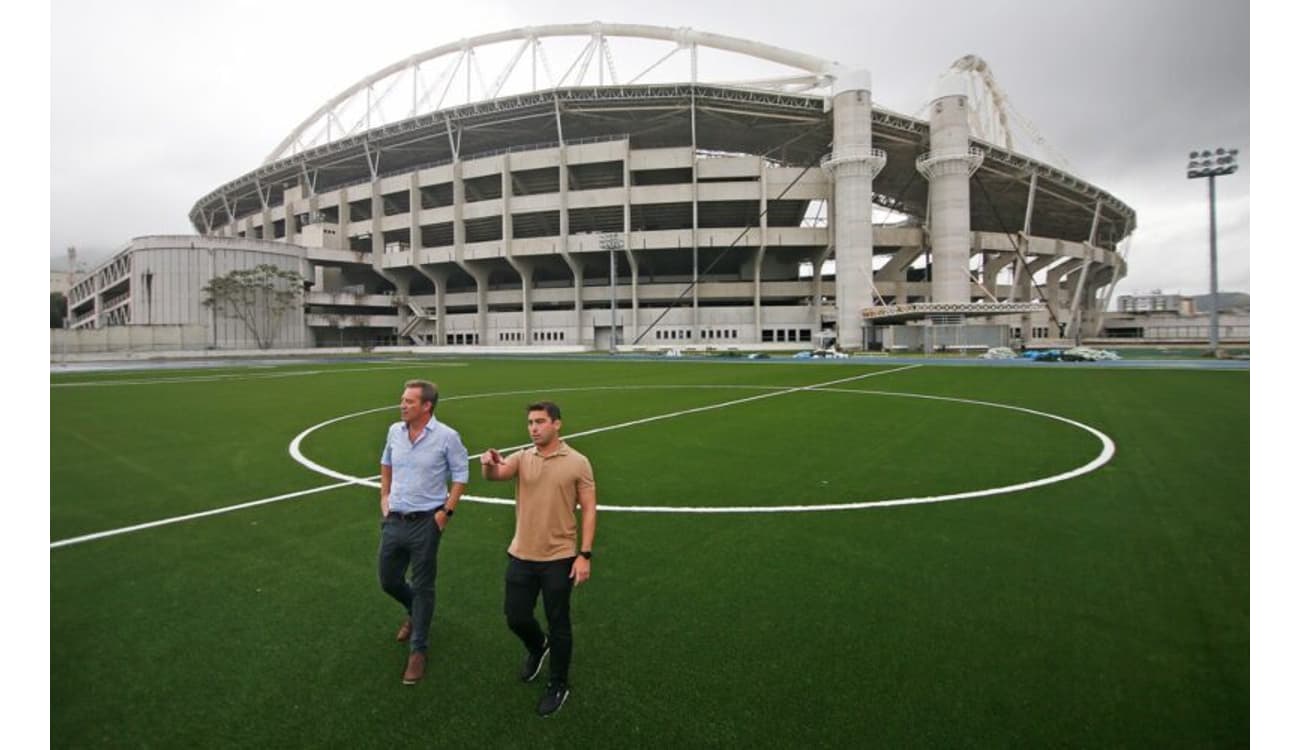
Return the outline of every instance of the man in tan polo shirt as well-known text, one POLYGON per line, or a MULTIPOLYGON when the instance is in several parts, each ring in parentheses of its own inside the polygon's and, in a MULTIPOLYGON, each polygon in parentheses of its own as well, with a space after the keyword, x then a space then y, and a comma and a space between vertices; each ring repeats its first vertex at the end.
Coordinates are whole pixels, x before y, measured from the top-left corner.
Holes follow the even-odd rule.
POLYGON ((489 480, 516 480, 516 531, 508 551, 505 594, 505 613, 509 627, 528 649, 519 676, 526 683, 537 676, 547 655, 551 654, 550 679, 536 710, 543 717, 558 711, 569 695, 568 676, 573 644, 570 616, 571 589, 589 579, 596 524, 596 491, 591 465, 587 458, 560 439, 561 415, 558 405, 545 401, 527 406, 528 429, 533 446, 504 458, 493 448, 481 456, 482 476, 489 480), (548 637, 543 631, 533 612, 540 591, 550 632, 548 637), (575 506, 582 506, 582 525, 580 542, 575 506))

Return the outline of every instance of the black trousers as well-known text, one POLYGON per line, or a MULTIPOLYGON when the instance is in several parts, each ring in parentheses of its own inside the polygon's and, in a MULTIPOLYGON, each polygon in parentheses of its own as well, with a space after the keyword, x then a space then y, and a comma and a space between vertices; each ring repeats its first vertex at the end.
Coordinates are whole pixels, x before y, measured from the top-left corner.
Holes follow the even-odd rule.
POLYGON ((573 648, 573 640, 570 619, 570 602, 573 585, 569 575, 574 561, 573 557, 551 561, 526 561, 509 555, 505 579, 505 613, 508 625, 531 653, 538 654, 549 640, 551 650, 550 661, 550 677, 552 682, 567 683, 573 648), (534 613, 539 592, 541 593, 549 631, 549 638, 543 631, 534 613))

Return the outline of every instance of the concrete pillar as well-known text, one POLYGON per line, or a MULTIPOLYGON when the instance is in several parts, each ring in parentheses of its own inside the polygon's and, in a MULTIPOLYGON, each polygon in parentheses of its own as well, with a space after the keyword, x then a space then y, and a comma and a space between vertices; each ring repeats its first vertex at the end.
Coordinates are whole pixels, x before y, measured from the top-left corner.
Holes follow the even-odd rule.
POLYGON ((833 102, 833 152, 824 166, 831 171, 833 178, 833 213, 832 238, 836 261, 837 341, 840 349, 859 350, 864 349, 862 309, 874 305, 871 292, 873 241, 872 222, 872 181, 885 164, 884 152, 872 149, 871 131, 872 123, 871 84, 869 71, 841 71, 835 80, 833 102))
POLYGON ((1077 340, 1081 337, 1081 332, 1083 325, 1083 320, 1081 314, 1081 304, 1083 291, 1091 263, 1091 259, 1084 259, 1080 268, 1067 278, 1066 284, 1068 288, 1072 280, 1074 281, 1074 291, 1071 299, 1068 323, 1071 335, 1077 340))
POLYGON ((446 286, 449 273, 445 268, 437 266, 428 266, 416 264, 416 269, 434 283, 435 291, 435 345, 446 345, 446 286))
POLYGON ((692 221, 691 243, 692 247, 691 321, 689 341, 693 344, 700 344, 699 291, 699 197, 698 164, 699 159, 696 126, 696 111, 694 93, 692 92, 690 111, 692 157, 691 193, 692 221))
MULTIPOLYGON (((532 346, 532 267, 526 260, 513 258, 513 219, 511 211, 511 200, 513 192, 513 181, 511 163, 511 156, 508 152, 501 157, 502 240, 507 261, 520 278, 522 291, 522 307, 524 346, 532 346)), ((562 231, 566 220, 561 218, 562 231)), ((561 216, 568 212, 562 208, 561 216)), ((483 337, 483 343, 490 343, 483 337)))
POLYGON ((595 341, 584 338, 584 330, 582 326, 583 294, 584 274, 580 263, 567 252, 562 251, 561 255, 570 269, 573 276, 574 304, 572 324, 578 332, 578 344, 591 344, 595 341))
POLYGON ((811 314, 812 332, 817 333, 821 331, 823 303, 823 267, 830 254, 830 249, 828 246, 812 258, 813 274, 811 314))
POLYGON ((1076 270, 1086 262, 1080 259, 1070 258, 1050 267, 1047 272, 1046 287, 1047 305, 1053 317, 1061 323, 1067 323, 1062 314, 1062 308, 1067 306, 1070 296, 1068 291, 1062 283, 1062 279, 1067 277, 1071 279, 1075 278, 1076 270))
POLYGON ((420 228, 421 195, 420 190, 419 175, 418 170, 410 174, 409 196, 408 200, 409 206, 409 243, 412 253, 411 257, 412 263, 418 263, 416 253, 423 248, 423 240, 420 228))
POLYGON ((338 189, 338 236, 341 249, 351 251, 351 246, 350 234, 351 212, 348 191, 346 187, 338 189))
POLYGON ((284 213, 285 231, 284 242, 291 244, 296 244, 296 239, 298 232, 298 228, 296 222, 296 215, 298 208, 298 202, 295 200, 290 200, 287 195, 282 203, 284 213))
POLYGON ((557 121, 557 132, 560 142, 558 148, 559 206, 559 250, 566 263, 570 268, 574 278, 574 316, 572 324, 578 335, 579 343, 583 343, 582 315, 583 305, 583 274, 580 262, 573 258, 569 250, 569 201, 568 197, 569 187, 569 175, 567 165, 567 150, 564 145, 557 101, 556 117, 557 121))
POLYGON ((263 239, 268 240, 274 240, 274 227, 268 197, 270 191, 269 187, 264 190, 260 182, 256 185, 258 192, 258 196, 262 207, 261 214, 263 239))
POLYGON ((623 245, 629 265, 631 277, 631 309, 630 334, 624 341, 633 341, 640 327, 639 320, 639 303, 638 288, 639 268, 632 246, 630 234, 631 187, 630 164, 630 141, 624 141, 623 162, 623 245))
POLYGON ((769 168, 764 160, 760 160, 759 168, 760 176, 760 208, 759 245, 754 256, 754 277, 753 288, 754 326, 753 343, 761 343, 762 319, 761 289, 762 277, 762 266, 768 242, 768 222, 767 218, 769 182, 769 168))
POLYGON ((372 263, 376 269, 381 267, 382 256, 385 252, 383 234, 384 207, 379 179, 375 178, 371 184, 371 241, 372 263))
POLYGON ((930 151, 917 159, 917 168, 929 181, 929 210, 932 257, 931 302, 969 304, 971 286, 969 273, 970 251, 970 177, 982 162, 982 153, 971 151, 967 101, 958 78, 950 76, 940 81, 930 105, 930 151))
POLYGON ((480 343, 486 344, 488 311, 487 292, 488 273, 470 264, 465 258, 466 235, 464 214, 465 194, 463 175, 463 163, 457 155, 452 165, 453 207, 453 251, 456 264, 474 279, 476 284, 476 325, 480 343))

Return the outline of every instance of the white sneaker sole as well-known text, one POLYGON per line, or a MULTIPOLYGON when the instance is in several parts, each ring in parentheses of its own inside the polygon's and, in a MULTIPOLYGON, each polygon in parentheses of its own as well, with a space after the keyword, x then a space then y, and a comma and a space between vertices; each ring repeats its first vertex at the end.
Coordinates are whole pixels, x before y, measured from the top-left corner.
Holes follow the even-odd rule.
POLYGON ((554 710, 549 713, 540 715, 543 718, 547 718, 559 712, 560 710, 567 701, 570 691, 566 689, 559 703, 554 710))
POLYGON ((523 680, 525 682, 531 682, 539 675, 546 660, 549 655, 550 648, 547 646, 538 662, 537 667, 533 673, 523 680))

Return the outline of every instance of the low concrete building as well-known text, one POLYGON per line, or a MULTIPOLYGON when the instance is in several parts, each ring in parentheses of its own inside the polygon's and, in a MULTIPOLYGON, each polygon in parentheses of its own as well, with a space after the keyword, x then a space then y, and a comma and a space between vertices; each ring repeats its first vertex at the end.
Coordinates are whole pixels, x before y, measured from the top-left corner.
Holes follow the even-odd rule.
MULTIPOLYGON (((171 235, 138 237, 103 264, 78 279, 69 292, 69 328, 75 331, 131 326, 201 327, 208 332, 204 348, 231 349, 256 348, 256 341, 241 321, 219 315, 204 303, 203 289, 213 278, 240 269, 250 269, 262 264, 309 275, 304 248, 286 243, 251 239, 171 235)), ((276 347, 300 348, 313 345, 301 305, 285 314, 273 339, 276 347)), ((147 340, 138 334, 132 341, 147 340)))

